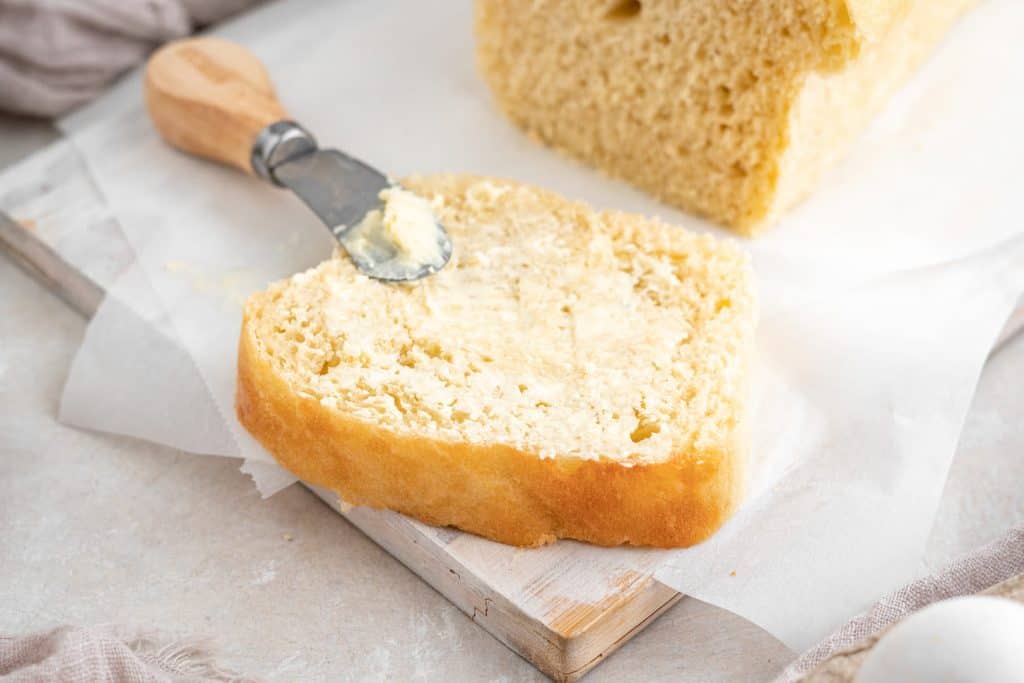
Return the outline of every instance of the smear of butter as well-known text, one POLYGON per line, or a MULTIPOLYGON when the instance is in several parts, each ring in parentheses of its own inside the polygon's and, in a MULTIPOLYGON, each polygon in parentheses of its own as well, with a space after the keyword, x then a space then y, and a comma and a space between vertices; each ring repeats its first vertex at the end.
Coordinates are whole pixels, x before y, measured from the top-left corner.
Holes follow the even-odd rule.
POLYGON ((439 264, 444 261, 444 254, 438 236, 437 220, 429 201, 409 191, 396 186, 382 191, 379 196, 383 203, 382 209, 373 209, 345 236, 345 247, 352 257, 375 265, 387 261, 396 261, 404 265, 439 264))

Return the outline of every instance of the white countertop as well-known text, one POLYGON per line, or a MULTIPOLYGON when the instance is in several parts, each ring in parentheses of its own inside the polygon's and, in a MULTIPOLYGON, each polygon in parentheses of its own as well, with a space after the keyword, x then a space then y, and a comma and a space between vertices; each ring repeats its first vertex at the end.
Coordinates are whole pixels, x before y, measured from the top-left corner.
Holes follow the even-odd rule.
MULTIPOLYGON (((362 679, 492 681, 544 680, 542 676, 304 489, 296 486, 264 502, 233 461, 196 457, 132 439, 79 431, 61 425, 54 419, 64 377, 86 323, 0 255, 0 555, 0 633, 19 633, 59 623, 122 623, 156 627, 177 635, 213 635, 229 663, 272 680, 362 679)), ((1018 493, 1024 470, 1024 337, 1018 337, 988 364, 974 402, 927 555, 930 566, 986 542, 1024 518, 1024 497, 1018 493)), ((757 681, 771 678, 792 655, 768 634, 734 616, 685 599, 587 676, 587 680, 757 681)), ((54 134, 43 125, 0 117, 0 168, 47 142, 54 134)))

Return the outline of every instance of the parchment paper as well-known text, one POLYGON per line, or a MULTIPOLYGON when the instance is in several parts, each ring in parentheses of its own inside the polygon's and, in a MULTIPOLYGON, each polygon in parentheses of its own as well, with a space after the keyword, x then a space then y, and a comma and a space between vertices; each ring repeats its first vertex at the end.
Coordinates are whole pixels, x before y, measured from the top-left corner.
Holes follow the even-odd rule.
MULTIPOLYGON (((759 332, 750 499, 737 516, 709 542, 683 552, 608 550, 579 545, 579 563, 609 552, 634 558, 640 568, 657 562, 659 581, 750 618, 796 649, 810 645, 878 596, 914 577, 974 385, 991 343, 1024 286, 1024 245, 1017 210, 1024 142, 1015 132, 1023 116, 1024 6, 1015 0, 991 0, 966 19, 920 75, 901 93, 814 197, 759 242, 749 244, 759 274, 764 314, 759 332)), ((233 419, 234 360, 241 302, 247 293, 326 258, 332 245, 326 233, 296 200, 243 175, 178 154, 161 144, 145 119, 136 73, 107 97, 62 123, 84 155, 137 257, 137 262, 231 437, 197 428, 215 422, 201 400, 179 401, 173 417, 153 397, 198 390, 157 346, 123 334, 124 319, 142 310, 140 287, 123 277, 91 327, 64 396, 63 416, 74 423, 112 428, 164 442, 196 441, 199 451, 245 456, 264 492, 284 485, 266 454, 233 419), (132 395, 131 426, 96 425, 96 396, 112 402, 132 383, 152 387, 132 395), (134 361, 86 374, 96 348, 134 361)), ((392 172, 470 171, 535 182, 597 206, 653 213, 696 230, 715 229, 532 143, 497 113, 473 69, 469 3, 319 2, 276 2, 223 28, 222 34, 245 43, 265 60, 287 106, 321 139, 392 172)), ((516 552, 478 538, 480 553, 516 552)))

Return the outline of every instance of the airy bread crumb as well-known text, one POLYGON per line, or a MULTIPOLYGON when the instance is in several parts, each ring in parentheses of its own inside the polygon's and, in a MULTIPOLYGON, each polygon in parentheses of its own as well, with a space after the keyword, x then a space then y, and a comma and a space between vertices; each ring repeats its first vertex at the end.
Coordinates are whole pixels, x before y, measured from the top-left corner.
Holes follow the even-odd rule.
POLYGON ((744 453, 743 424, 747 371, 754 326, 753 280, 746 255, 732 244, 624 213, 600 212, 532 187, 462 175, 407 179, 404 186, 429 199, 456 246, 451 261, 440 273, 408 285, 383 284, 359 273, 346 257, 335 258, 275 285, 247 302, 239 358, 239 417, 284 465, 309 482, 334 488, 351 503, 396 509, 435 523, 452 525, 506 542, 528 546, 564 536, 608 544, 680 545, 695 542, 713 531, 736 502, 744 453), (569 505, 558 501, 575 492, 578 500, 569 505), (593 509, 576 509, 589 499, 593 509))
POLYGON ((739 4, 710 0, 611 0, 590 2, 551 0, 476 0, 477 59, 501 109, 535 137, 646 190, 668 203, 696 212, 751 235, 812 191, 824 169, 835 162, 892 92, 938 42, 957 17, 977 0, 759 0, 739 4))

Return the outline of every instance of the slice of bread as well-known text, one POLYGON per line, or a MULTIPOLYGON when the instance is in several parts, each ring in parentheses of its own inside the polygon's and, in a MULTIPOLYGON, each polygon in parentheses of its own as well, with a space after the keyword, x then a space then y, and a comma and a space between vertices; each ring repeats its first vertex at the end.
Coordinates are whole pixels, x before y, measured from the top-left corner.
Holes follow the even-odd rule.
POLYGON ((744 409, 755 314, 753 279, 746 255, 734 245, 631 214, 599 211, 527 185, 462 176, 440 176, 406 180, 405 187, 429 199, 456 246, 451 261, 440 273, 411 284, 384 284, 361 275, 345 257, 335 258, 253 295, 246 304, 238 358, 237 410, 240 421, 285 467, 305 481, 337 490, 347 503, 397 510, 433 524, 449 525, 509 544, 531 546, 566 537, 607 545, 685 546, 714 533, 738 503, 745 457, 744 409))
POLYGON ((476 0, 478 65, 501 107, 513 120, 543 141, 646 190, 665 201, 752 235, 813 190, 823 170, 836 161, 893 91, 938 42, 957 17, 977 0, 756 0, 740 3, 717 0, 614 0, 582 2, 555 0, 476 0))

